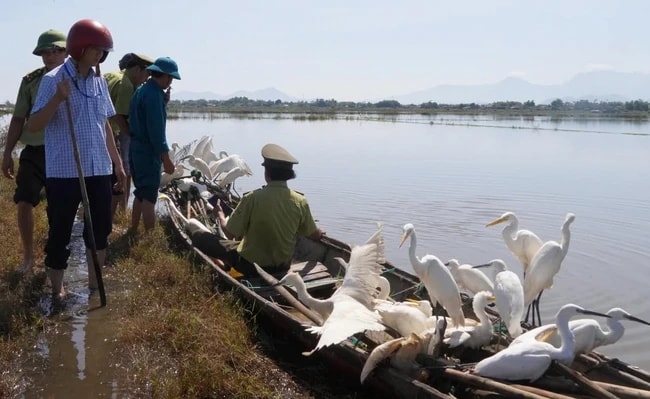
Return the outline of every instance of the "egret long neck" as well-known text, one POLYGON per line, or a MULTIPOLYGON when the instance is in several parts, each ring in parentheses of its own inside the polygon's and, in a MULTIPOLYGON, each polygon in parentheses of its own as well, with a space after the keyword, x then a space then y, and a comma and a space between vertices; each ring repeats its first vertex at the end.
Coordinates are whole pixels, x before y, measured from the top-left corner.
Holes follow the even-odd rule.
POLYGON ((317 312, 326 319, 331 312, 331 305, 329 302, 315 298, 307 291, 305 283, 301 279, 297 279, 293 283, 297 293, 298 299, 306 305, 311 309, 317 312))
POLYGON ((511 217, 511 219, 502 231, 502 236, 508 247, 513 243, 514 243, 515 235, 518 230, 518 221, 515 217, 511 217))
POLYGON ((562 237, 560 245, 562 250, 563 255, 566 256, 567 253, 569 248, 570 240, 570 231, 569 227, 570 223, 569 221, 566 221, 562 227, 562 237))
POLYGON ((416 251, 417 241, 415 231, 412 231, 410 235, 409 256, 410 261, 417 275, 421 275, 422 267, 420 261, 416 255, 416 251))
POLYGON ((575 351, 575 337, 569 326, 569 317, 561 313, 556 320, 556 325, 558 329, 561 340, 561 344, 558 350, 558 354, 562 356, 569 356, 569 354, 572 358, 575 351))
POLYGON ((599 344, 599 346, 612 344, 618 341, 624 335, 625 329, 621 322, 614 318, 608 318, 607 321, 608 331, 603 333, 603 340, 599 344))
POLYGON ((485 310, 485 306, 487 306, 487 302, 486 297, 482 296, 478 299, 474 299, 472 306, 474 312, 478 318, 480 322, 481 326, 491 325, 490 320, 485 310))

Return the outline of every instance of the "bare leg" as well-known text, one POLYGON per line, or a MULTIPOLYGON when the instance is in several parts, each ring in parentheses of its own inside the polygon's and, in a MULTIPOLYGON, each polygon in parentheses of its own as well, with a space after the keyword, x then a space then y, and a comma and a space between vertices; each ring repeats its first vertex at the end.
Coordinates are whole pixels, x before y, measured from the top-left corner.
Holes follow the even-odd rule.
POLYGON ((155 225, 155 219, 156 221, 155 212, 155 204, 150 202, 144 199, 141 203, 142 214, 143 224, 144 222, 145 232, 153 229, 155 225))
POLYGON ((112 195, 111 204, 111 212, 114 218, 118 206, 120 203, 123 196, 123 194, 121 195, 112 195))
POLYGON ((119 206, 122 212, 126 212, 127 208, 128 200, 130 195, 131 183, 131 176, 127 174, 125 182, 123 194, 119 197, 120 201, 119 206))
POLYGON ((34 223, 33 212, 33 207, 30 203, 21 201, 17 205, 17 221, 23 248, 23 261, 19 269, 20 272, 25 272, 30 271, 34 263, 33 236, 34 223))
MULTIPOLYGON (((527 308, 526 314, 524 320, 525 323, 529 323, 529 318, 531 310, 532 305, 533 307, 534 300, 533 303, 529 304, 527 308)), ((533 319, 533 323, 534 325, 534 321, 533 319)))
POLYGON ((134 198, 132 211, 131 228, 131 229, 133 233, 137 233, 141 216, 142 216, 142 201, 137 198, 134 198))

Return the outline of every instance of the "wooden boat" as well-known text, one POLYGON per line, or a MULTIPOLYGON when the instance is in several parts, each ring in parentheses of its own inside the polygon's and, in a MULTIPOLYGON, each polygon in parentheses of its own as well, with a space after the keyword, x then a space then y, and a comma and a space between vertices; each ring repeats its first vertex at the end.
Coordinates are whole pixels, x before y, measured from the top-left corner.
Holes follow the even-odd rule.
MULTIPOLYGON (((445 350, 440 357, 418 355, 418 365, 407 373, 393 368, 386 362, 372 372, 363 384, 380 397, 409 398, 490 398, 496 397, 517 398, 650 398, 650 374, 620 361, 595 353, 578 356, 570 368, 555 363, 542 378, 533 383, 498 381, 472 374, 471 369, 475 363, 507 346, 509 337, 497 330, 489 347, 475 350, 445 350)), ((175 230, 207 265, 211 266, 220 281, 237 292, 241 298, 269 321, 272 328, 292 338, 296 343, 296 352, 315 348, 318 336, 306 331, 306 326, 322 323, 321 318, 298 301, 292 289, 274 285, 280 277, 264 273, 254 278, 239 278, 221 268, 219 260, 210 257, 194 246, 182 222, 175 212, 169 212, 175 230)), ((345 270, 335 258, 340 257, 348 261, 351 249, 350 245, 327 236, 318 242, 303 238, 298 240, 290 270, 298 271, 303 278, 311 296, 328 299, 341 281, 345 270)), ((371 351, 384 341, 393 338, 390 334, 358 334, 339 344, 319 350, 316 354, 332 368, 340 373, 358 381, 360 373, 371 351)), ((429 298, 417 277, 388 262, 384 264, 383 276, 390 282, 390 297, 397 301, 429 298)), ((194 217, 212 224, 206 210, 207 200, 195 190, 181 191, 174 181, 160 190, 171 198, 174 206, 188 218, 194 217)), ((220 188, 194 174, 195 180, 204 185, 214 196, 234 208, 239 200, 238 196, 227 189, 220 188)), ((472 318, 471 301, 465 301, 464 313, 472 318)), ((487 308, 493 325, 498 325, 496 312, 487 308)))

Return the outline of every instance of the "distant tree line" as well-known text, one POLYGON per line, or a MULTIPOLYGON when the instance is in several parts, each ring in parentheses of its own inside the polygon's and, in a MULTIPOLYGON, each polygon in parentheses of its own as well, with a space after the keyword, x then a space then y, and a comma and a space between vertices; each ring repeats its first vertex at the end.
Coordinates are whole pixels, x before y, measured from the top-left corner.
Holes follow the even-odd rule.
POLYGON ((499 101, 487 104, 469 103, 447 104, 430 101, 417 105, 411 104, 405 105, 395 100, 384 100, 376 102, 340 102, 334 99, 325 99, 321 98, 311 101, 302 101, 290 102, 279 100, 255 100, 244 97, 235 97, 225 100, 172 100, 169 104, 170 111, 177 112, 325 112, 412 112, 430 113, 435 112, 479 112, 488 113, 493 111, 519 113, 552 112, 604 113, 611 114, 647 113, 650 109, 648 101, 638 100, 623 102, 613 102, 580 100, 573 102, 556 99, 549 104, 537 104, 532 100, 522 102, 518 101, 499 101))
MULTIPOLYGON (((615 102, 580 100, 573 102, 556 99, 549 104, 537 104, 532 100, 522 102, 518 101, 499 101, 487 104, 469 103, 448 104, 431 101, 425 102, 418 105, 411 104, 405 105, 395 100, 384 100, 376 102, 341 102, 334 99, 324 99, 320 98, 312 101, 303 101, 289 102, 278 99, 274 100, 255 100, 244 97, 234 97, 226 100, 171 100, 168 105, 170 112, 269 112, 273 113, 292 112, 334 113, 341 112, 416 113, 436 113, 455 112, 478 113, 502 112, 515 113, 597 113, 619 115, 640 115, 647 114, 650 109, 649 103, 640 99, 626 102, 615 102)), ((13 104, 8 101, 0 105, 0 114, 13 112, 13 104)))

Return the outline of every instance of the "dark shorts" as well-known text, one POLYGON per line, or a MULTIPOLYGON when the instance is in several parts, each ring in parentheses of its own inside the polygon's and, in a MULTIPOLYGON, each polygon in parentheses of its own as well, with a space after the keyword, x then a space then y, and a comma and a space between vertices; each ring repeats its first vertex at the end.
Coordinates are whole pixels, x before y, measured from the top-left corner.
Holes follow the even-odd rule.
POLYGON ((157 202, 159 186, 161 179, 161 161, 159 157, 157 158, 146 155, 141 155, 136 159, 134 159, 134 154, 132 150, 129 160, 131 167, 134 189, 133 194, 139 201, 146 200, 154 204, 157 202))
MULTIPOLYGON (((68 246, 78 207, 82 200, 79 178, 47 178, 46 183, 46 190, 48 203, 47 212, 49 226, 48 239, 45 248, 45 265, 54 269, 66 269, 70 253, 68 246)), ((86 177, 85 181, 90 207, 90 214, 92 221, 93 233, 96 249, 101 250, 106 249, 108 245, 108 235, 112 232, 111 195, 110 175, 86 177)), ((91 239, 89 225, 85 222, 83 235, 86 248, 91 248, 91 239)))
POLYGON ((18 172, 16 178, 16 189, 13 199, 15 203, 22 202, 27 202, 37 207, 42 198, 42 191, 45 186, 45 146, 25 146, 20 155, 18 172))

